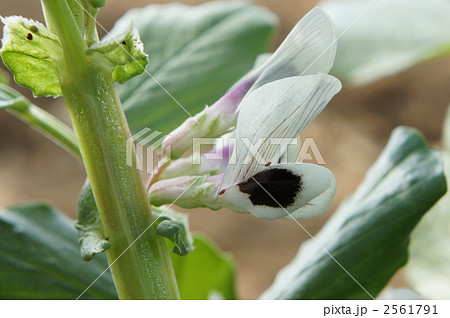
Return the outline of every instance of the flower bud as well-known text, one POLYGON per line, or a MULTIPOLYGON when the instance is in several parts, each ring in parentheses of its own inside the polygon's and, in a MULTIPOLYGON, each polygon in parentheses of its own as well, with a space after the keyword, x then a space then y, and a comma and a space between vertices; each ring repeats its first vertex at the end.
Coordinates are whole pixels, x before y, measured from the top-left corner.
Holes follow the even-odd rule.
POLYGON ((221 208, 221 206, 216 202, 217 198, 218 189, 222 180, 222 175, 210 176, 205 175, 203 176, 186 176, 158 181, 151 186, 149 192, 149 198, 152 205, 159 206, 167 204, 175 204, 180 207, 187 209, 201 207, 207 207, 214 210, 221 208))
POLYGON ((214 138, 219 137, 228 132, 236 125, 239 104, 245 96, 255 81, 254 76, 243 80, 236 85, 221 98, 210 107, 207 106, 203 111, 188 119, 180 126, 173 131, 167 136, 162 145, 162 150, 166 153, 170 153, 173 159, 179 158, 192 148, 193 138, 214 138))

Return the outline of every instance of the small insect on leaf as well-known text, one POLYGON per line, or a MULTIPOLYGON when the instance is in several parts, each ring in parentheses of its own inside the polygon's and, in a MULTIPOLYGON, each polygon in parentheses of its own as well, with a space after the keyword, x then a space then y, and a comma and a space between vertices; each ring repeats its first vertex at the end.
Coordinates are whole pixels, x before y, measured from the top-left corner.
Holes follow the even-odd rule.
POLYGON ((27 39, 30 40, 34 39, 33 38, 33 35, 30 33, 27 34, 27 39))

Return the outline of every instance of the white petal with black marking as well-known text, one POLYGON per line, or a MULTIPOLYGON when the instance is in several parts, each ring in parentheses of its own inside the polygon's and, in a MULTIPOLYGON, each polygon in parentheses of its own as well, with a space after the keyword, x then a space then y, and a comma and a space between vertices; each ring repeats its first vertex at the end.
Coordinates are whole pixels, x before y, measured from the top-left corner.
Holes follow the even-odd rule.
POLYGON ((242 183, 230 187, 221 191, 218 200, 223 206, 237 212, 248 212, 259 218, 275 219, 280 218, 293 219, 302 219, 317 216, 327 211, 334 197, 336 189, 336 181, 334 175, 326 168, 318 165, 310 164, 289 164, 285 165, 276 165, 266 168, 242 183))
POLYGON ((247 96, 242 103, 236 131, 235 164, 231 164, 227 167, 221 189, 227 188, 244 181, 263 169, 266 164, 279 162, 280 156, 280 146, 273 142, 277 138, 296 138, 300 133, 325 107, 330 100, 341 88, 341 82, 332 76, 323 73, 314 75, 287 78, 266 84, 247 96), (258 149, 253 149, 253 155, 249 153, 248 144, 254 145, 258 149))

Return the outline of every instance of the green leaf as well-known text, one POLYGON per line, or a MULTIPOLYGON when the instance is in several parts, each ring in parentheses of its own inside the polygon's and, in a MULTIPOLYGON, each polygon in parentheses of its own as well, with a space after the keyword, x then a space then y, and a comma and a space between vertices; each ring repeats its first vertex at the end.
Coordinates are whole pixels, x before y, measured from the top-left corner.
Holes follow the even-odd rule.
POLYGON ((194 250, 193 239, 190 232, 188 218, 186 214, 177 212, 166 208, 165 209, 161 208, 152 207, 152 212, 154 219, 158 221, 156 230, 157 234, 166 238, 174 244, 172 252, 181 256, 188 254, 194 250))
MULTIPOLYGON (((450 202, 450 198, 447 194, 424 218, 419 224, 413 233, 409 250, 410 254, 410 258, 405 269, 405 278, 414 289, 426 299, 450 299, 450 202)), ((446 158, 446 170, 449 171, 450 158, 446 158)))
POLYGON ((1 52, 2 58, 5 64, 13 73, 15 81, 20 85, 31 88, 35 96, 56 96, 61 95, 57 65, 56 60, 62 53, 57 37, 39 22, 17 16, 12 16, 0 19, 5 25, 3 32, 3 46, 1 52))
POLYGON ((92 260, 96 254, 104 253, 111 246, 104 234, 103 226, 89 181, 87 179, 81 191, 78 201, 77 214, 78 219, 75 226, 78 232, 82 259, 88 261, 92 260))
POLYGON ((375 164, 369 171, 364 181, 350 199, 344 202, 315 237, 314 241, 308 241, 302 245, 296 258, 278 274, 274 283, 261 297, 267 299, 369 299, 370 297, 346 272, 347 271, 374 297, 380 292, 396 271, 406 263, 409 238, 411 232, 422 217, 446 191, 446 184, 439 151, 428 149, 422 135, 412 128, 400 127, 395 129, 387 146, 375 164))
MULTIPOLYGON (((405 269, 405 277, 411 286, 421 294, 424 298, 431 299, 450 299, 450 195, 447 193, 432 210, 429 211, 419 224, 412 234, 410 248, 409 247, 410 258, 405 269)), ((447 116, 444 126, 443 140, 445 146, 442 152, 444 160, 444 167, 446 175, 450 177, 450 108, 447 112, 447 116)), ((449 182, 447 178, 447 187, 449 182)))
POLYGON ((181 298, 191 300, 203 300, 213 298, 236 299, 234 284, 235 270, 234 263, 230 256, 222 252, 209 240, 205 237, 200 235, 194 235, 194 242, 195 250, 184 257, 171 253, 172 261, 180 292, 181 298))
POLYGON ((354 85, 360 85, 369 83, 387 76, 392 75, 428 60, 450 54, 450 18, 450 2, 446 0, 379 0, 371 6, 374 0, 324 0, 318 4, 330 14, 335 24, 338 35, 343 34, 338 41, 337 55, 332 72, 338 77, 354 85))
MULTIPOLYGON (((73 222, 56 210, 45 204, 24 204, 22 205, 0 210, 0 299, 76 299, 108 266, 105 257, 98 257, 90 263, 83 262, 80 258, 76 232, 73 226, 73 222)), ((87 290, 81 299, 117 299, 117 294, 110 273, 107 271, 87 290)))
POLYGON ((138 31, 134 27, 130 26, 129 31, 121 35, 105 40, 98 44, 93 45, 87 50, 87 54, 101 53, 108 62, 113 66, 113 80, 119 83, 123 84, 129 79, 144 72, 146 66, 148 62, 148 56, 144 51, 143 45, 140 40, 138 31))
POLYGON ((193 115, 200 111, 208 104, 215 102, 231 85, 252 68, 254 61, 258 55, 266 49, 277 22, 276 17, 266 9, 247 3, 237 2, 215 1, 197 6, 188 6, 180 4, 154 5, 132 10, 119 20, 111 32, 116 35, 126 32, 132 22, 138 30, 145 49, 150 56, 150 62, 145 73, 128 81, 123 85, 117 87, 132 131, 135 132, 147 127, 167 134, 190 116, 178 105, 177 101, 193 115), (172 98, 169 93, 177 100, 172 98))

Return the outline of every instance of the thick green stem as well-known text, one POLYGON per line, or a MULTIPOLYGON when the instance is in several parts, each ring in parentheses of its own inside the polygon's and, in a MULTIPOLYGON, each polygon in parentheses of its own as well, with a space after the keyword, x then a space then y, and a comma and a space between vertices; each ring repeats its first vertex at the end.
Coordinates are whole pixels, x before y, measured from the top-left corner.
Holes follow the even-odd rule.
POLYGON ((139 172, 135 167, 127 165, 127 141, 131 135, 112 80, 111 70, 103 61, 101 56, 95 55, 87 57, 84 53, 86 46, 67 5, 65 1, 57 0, 42 0, 47 14, 46 18, 50 20, 58 35, 65 55, 61 64, 61 87, 78 140, 82 156, 104 227, 106 235, 111 243, 111 247, 107 252, 117 290, 121 299, 175 299, 179 297, 175 279, 169 255, 163 239, 156 235, 155 228, 150 226, 152 222, 150 208, 139 172))

